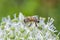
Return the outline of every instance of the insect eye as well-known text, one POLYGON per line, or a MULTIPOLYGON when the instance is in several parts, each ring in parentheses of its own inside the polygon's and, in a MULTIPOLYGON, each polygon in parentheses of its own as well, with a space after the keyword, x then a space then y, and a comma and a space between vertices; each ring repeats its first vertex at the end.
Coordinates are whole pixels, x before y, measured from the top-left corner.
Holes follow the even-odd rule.
POLYGON ((40 22, 38 21, 37 21, 38 23, 40 22))

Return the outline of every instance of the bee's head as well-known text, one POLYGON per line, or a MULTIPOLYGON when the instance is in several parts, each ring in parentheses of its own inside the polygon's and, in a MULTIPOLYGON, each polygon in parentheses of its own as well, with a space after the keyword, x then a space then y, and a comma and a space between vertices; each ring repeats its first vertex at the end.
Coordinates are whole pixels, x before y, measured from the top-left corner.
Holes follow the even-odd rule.
POLYGON ((30 21, 28 18, 25 18, 24 21, 26 23, 30 21))

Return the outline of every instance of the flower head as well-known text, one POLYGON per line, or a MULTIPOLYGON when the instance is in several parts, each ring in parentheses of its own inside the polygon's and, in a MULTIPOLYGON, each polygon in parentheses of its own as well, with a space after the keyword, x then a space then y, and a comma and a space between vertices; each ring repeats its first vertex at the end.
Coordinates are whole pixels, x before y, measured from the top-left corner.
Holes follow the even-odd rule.
MULTIPOLYGON (((3 18, 1 24, 0 24, 0 40, 11 40, 14 39, 14 40, 19 40, 22 39, 22 40, 59 40, 59 34, 57 35, 54 33, 59 31, 56 30, 56 27, 54 26, 53 21, 55 20, 53 18, 48 17, 48 22, 46 23, 44 21, 45 21, 45 18, 40 17, 40 19, 38 19, 38 16, 35 16, 38 19, 39 20, 39 23, 37 23, 37 27, 35 26, 36 25, 35 22, 24 23, 24 19, 26 18, 21 12, 18 17, 16 17, 16 14, 14 14, 14 18, 12 19, 10 18, 10 16, 7 17, 7 18, 3 18), (30 24, 32 25, 29 27, 30 24)), ((34 17, 34 16, 33 16, 34 17)))

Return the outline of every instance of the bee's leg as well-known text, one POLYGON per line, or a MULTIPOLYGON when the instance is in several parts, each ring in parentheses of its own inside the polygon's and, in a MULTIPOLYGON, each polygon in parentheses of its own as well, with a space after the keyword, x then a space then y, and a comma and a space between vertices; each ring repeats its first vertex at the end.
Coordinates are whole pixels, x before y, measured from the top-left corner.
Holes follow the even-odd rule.
POLYGON ((32 24, 31 22, 29 25, 29 28, 32 24))
POLYGON ((37 23, 35 21, 35 25, 37 28, 37 23))

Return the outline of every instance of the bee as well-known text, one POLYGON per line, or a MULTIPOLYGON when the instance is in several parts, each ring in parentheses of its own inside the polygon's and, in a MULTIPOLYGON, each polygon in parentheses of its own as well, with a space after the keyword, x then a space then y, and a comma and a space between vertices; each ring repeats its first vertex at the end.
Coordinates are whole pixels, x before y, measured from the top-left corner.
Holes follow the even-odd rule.
MULTIPOLYGON (((35 24, 36 27, 38 22, 39 24, 39 19, 35 16, 28 16, 30 17, 26 17, 24 20, 25 23, 32 22, 36 23, 35 24)), ((31 23, 29 26, 31 26, 33 24, 31 23)))

